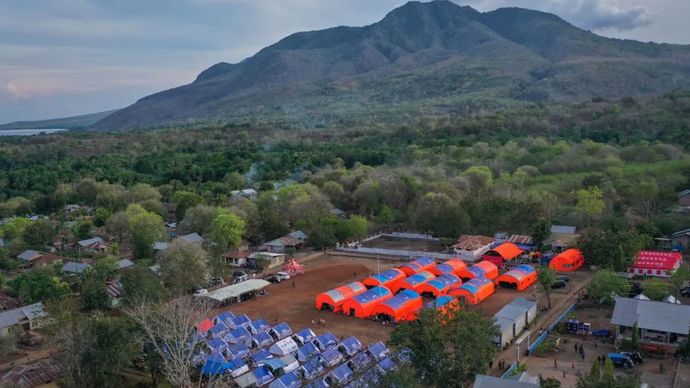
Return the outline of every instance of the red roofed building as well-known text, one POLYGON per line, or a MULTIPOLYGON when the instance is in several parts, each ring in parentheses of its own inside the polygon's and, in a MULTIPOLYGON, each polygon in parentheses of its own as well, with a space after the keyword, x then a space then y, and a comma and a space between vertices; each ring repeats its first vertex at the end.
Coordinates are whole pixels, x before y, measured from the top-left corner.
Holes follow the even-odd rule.
POLYGON ((675 270, 679 268, 682 262, 682 254, 678 252, 660 251, 640 251, 638 254, 634 264, 628 269, 628 271, 637 275, 641 275, 661 277, 670 277, 675 270))

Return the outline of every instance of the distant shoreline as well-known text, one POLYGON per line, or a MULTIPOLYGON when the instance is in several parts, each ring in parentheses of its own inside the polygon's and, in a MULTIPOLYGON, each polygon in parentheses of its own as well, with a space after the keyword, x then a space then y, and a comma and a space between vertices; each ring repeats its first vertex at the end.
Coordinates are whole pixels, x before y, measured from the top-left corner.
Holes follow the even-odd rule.
POLYGON ((0 129, 0 136, 31 136, 43 134, 50 134, 58 132, 66 131, 69 129, 59 128, 47 128, 43 129, 0 129))

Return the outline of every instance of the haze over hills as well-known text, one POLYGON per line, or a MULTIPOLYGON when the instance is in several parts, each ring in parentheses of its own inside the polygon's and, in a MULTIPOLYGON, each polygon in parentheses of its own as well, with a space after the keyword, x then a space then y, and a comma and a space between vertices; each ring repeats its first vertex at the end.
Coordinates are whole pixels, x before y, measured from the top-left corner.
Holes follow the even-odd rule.
POLYGON ((4 124, 0 124, 0 130, 15 129, 43 129, 47 128, 70 129, 84 129, 89 127, 106 117, 117 111, 116 109, 107 111, 83 115, 60 118, 42 120, 22 121, 17 121, 4 124))
POLYGON ((272 123, 287 126, 312 127, 373 122, 400 122, 420 116, 457 114, 544 102, 582 101, 597 97, 643 96, 690 88, 690 46, 647 43, 605 38, 577 28, 552 14, 517 8, 504 8, 484 13, 446 1, 435 1, 430 3, 411 2, 392 11, 379 22, 365 27, 341 27, 293 34, 237 64, 219 63, 201 72, 193 83, 145 97, 128 107, 107 116, 92 128, 103 130, 156 127, 188 123, 195 124, 236 122, 272 123))

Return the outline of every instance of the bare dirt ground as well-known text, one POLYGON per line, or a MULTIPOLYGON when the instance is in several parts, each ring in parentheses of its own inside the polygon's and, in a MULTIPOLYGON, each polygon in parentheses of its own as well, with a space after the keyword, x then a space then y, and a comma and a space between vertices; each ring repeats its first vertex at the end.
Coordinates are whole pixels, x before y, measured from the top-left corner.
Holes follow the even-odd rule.
MULTIPOLYGON (((387 341, 392 331, 392 326, 385 326, 370 320, 360 319, 324 311, 317 311, 314 306, 316 295, 355 280, 362 280, 377 270, 377 260, 322 254, 304 262, 305 273, 290 280, 268 286, 266 290, 268 294, 239 304, 227 306, 214 311, 214 315, 222 311, 229 310, 236 314, 246 313, 251 319, 264 318, 274 325, 276 321, 285 322, 295 331, 310 327, 320 334, 329 330, 338 337, 356 336, 366 345, 380 340, 387 341), (320 318, 326 320, 326 327, 320 327, 311 321, 318 322, 320 318)), ((381 260, 379 264, 382 270, 399 263, 385 260, 381 260)))
POLYGON ((383 236, 364 243, 361 245, 365 247, 376 248, 418 251, 438 252, 442 252, 446 250, 446 248, 440 241, 416 239, 397 238, 383 236))

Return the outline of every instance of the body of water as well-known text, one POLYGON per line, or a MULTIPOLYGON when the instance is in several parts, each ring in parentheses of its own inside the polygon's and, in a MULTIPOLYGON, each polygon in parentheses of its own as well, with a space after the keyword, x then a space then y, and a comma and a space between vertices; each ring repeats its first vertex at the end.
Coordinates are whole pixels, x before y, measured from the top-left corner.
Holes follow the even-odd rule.
POLYGON ((53 128, 48 128, 46 129, 16 129, 0 130, 0 136, 30 136, 34 135, 54 133, 57 132, 64 131, 67 129, 53 128))

